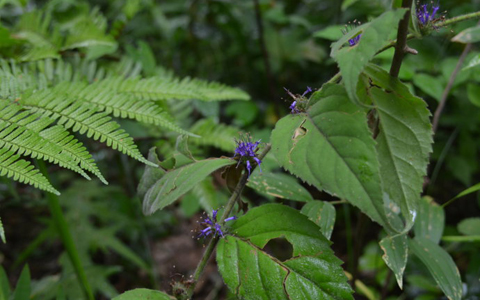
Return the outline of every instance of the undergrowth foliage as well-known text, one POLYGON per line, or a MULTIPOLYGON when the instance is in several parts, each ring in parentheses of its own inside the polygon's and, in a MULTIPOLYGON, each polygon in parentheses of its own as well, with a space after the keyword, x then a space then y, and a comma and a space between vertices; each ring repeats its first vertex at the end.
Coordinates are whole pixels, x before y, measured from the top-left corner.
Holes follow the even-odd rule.
MULTIPOLYGON (((0 34, 8 45, 0 65, 0 175, 45 191, 53 220, 42 233, 45 241, 57 228, 69 257, 61 260, 63 271, 77 275, 76 296, 82 292, 87 299, 94 299, 96 292, 116 300, 151 299, 191 299, 210 257, 215 254, 219 272, 230 292, 240 299, 353 299, 353 293, 360 291, 371 299, 376 298, 355 275, 345 271, 331 247, 338 203, 355 206, 383 231, 375 244, 383 253, 384 269, 394 275, 398 288, 403 289, 408 263, 424 269, 447 298, 458 300, 463 296, 462 276, 449 253, 441 245, 446 213, 424 191, 434 140, 435 120, 433 127, 427 102, 398 76, 406 54, 417 52, 402 44, 453 23, 480 16, 480 11, 451 19, 435 18, 440 4, 416 6, 409 1, 403 1, 404 8, 395 4, 367 22, 351 28, 331 44, 330 57, 340 71, 321 86, 310 87, 300 96, 285 89, 291 98, 271 131, 257 131, 258 135, 240 132, 240 127, 220 123, 218 102, 226 100, 250 101, 250 96, 240 89, 195 78, 179 78, 171 72, 156 66, 149 46, 144 43, 124 55, 117 39, 121 30, 109 24, 98 8, 82 7, 76 18, 66 21, 56 17, 56 4, 53 0, 43 8, 24 13, 7 28, 0 27, 0 34), (115 270, 94 264, 88 255, 89 247, 109 248, 153 276, 154 269, 114 236, 134 225, 122 220, 119 224, 109 225, 101 232, 88 221, 91 217, 106 223, 109 207, 91 203, 84 206, 71 200, 69 214, 63 215, 56 188, 51 184, 43 161, 70 170, 90 181, 92 174, 105 184, 109 184, 85 143, 97 141, 144 164, 145 170, 138 186, 144 215, 152 215, 182 200, 181 207, 193 216, 201 207, 205 210, 201 228, 193 238, 208 243, 195 271, 172 283, 173 295, 148 289, 135 289, 119 295, 106 278, 115 270), (152 135, 157 141, 145 158, 128 132, 120 127, 121 118, 158 130, 152 135), (279 239, 291 245, 292 254, 286 259, 275 257, 267 245, 279 239), (241 194, 246 186, 271 202, 282 200, 296 201, 298 205, 251 201, 241 194), (67 221, 90 224, 72 231, 84 247, 76 249, 67 221), (312 195, 327 195, 339 199, 333 202, 320 200, 312 195), (224 154, 208 158, 210 147, 224 154), (383 52, 395 48, 391 57, 383 52), (380 53, 387 64, 378 63, 380 53)), ((83 201, 84 190, 93 197, 107 197, 107 188, 95 189, 96 182, 81 182, 65 198, 83 201)), ((25 266, 13 297, 22 290, 28 299, 30 292, 30 270, 25 266)), ((460 231, 474 241, 480 234, 474 228, 479 219, 464 222, 460 231)), ((463 33, 455 38, 466 43, 480 41, 478 37, 463 33)), ((479 190, 478 183, 451 200, 479 190)), ((0 296, 11 294, 8 284, 0 287, 0 296)), ((64 295, 56 291, 49 298, 63 299, 64 295)), ((0 281, 4 283, 6 276, 0 267, 0 281)), ((391 289, 387 279, 383 278, 385 290, 391 289)), ((0 219, 0 237, 6 241, 0 219)))
MULTIPOLYGON (((98 140, 106 145, 146 164, 154 165, 143 157, 130 137, 112 117, 132 119, 147 124, 161 126, 167 130, 198 137, 175 124, 172 116, 156 102, 171 99, 181 100, 198 99, 203 101, 240 100, 250 99, 244 92, 221 84, 186 78, 181 80, 172 76, 145 78, 108 75, 105 71, 95 68, 95 64, 89 64, 86 69, 92 74, 100 74, 98 78, 94 76, 89 81, 85 73, 71 73, 76 67, 72 62, 49 60, 20 64, 1 60, 0 76, 2 80, 0 104, 0 143, 2 150, 0 157, 0 174, 53 193, 59 192, 50 185, 47 179, 27 161, 21 159, 21 155, 45 160, 76 172, 90 180, 88 171, 107 183, 88 151, 71 133, 77 132, 93 140, 98 140)), ((85 64, 82 60, 77 60, 77 65, 85 64)))

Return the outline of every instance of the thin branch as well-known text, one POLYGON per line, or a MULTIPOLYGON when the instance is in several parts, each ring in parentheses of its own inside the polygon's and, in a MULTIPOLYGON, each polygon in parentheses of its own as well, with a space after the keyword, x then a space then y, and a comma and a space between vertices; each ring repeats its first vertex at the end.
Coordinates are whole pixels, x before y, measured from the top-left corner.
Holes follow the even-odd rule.
POLYGON ((433 120, 432 125, 433 132, 435 133, 437 129, 438 125, 439 119, 446 103, 449 94, 452 88, 457 75, 461 68, 465 59, 472 47, 472 44, 468 43, 465 47, 456 65, 454 70, 450 76, 449 80, 442 94, 440 102, 438 106, 435 111, 433 120))
POLYGON ((467 20, 480 17, 480 11, 472 13, 471 13, 451 18, 435 24, 435 27, 443 27, 456 23, 467 20))
MULTIPOLYGON (((407 11, 404 16, 399 23, 397 35, 397 43, 395 47, 395 51, 390 71, 390 75, 395 78, 397 78, 399 73, 402 62, 404 57, 408 32, 408 27, 410 15, 409 11, 407 11)), ((402 7, 411 10, 413 0, 402 0, 402 7)))
MULTIPOLYGON (((194 291, 196 284, 202 273, 220 238, 217 234, 210 241, 198 265, 192 278, 193 282, 192 283, 187 290, 186 299, 190 299, 194 291)), ((248 179, 249 173, 245 171, 240 179, 231 196, 226 206, 223 214, 217 223, 222 226, 225 222, 225 220, 230 214, 241 195, 242 191, 246 184, 248 179)), ((258 157, 261 161, 271 149, 271 144, 265 144, 264 150, 262 152, 258 157)), ((257 168, 256 164, 253 168, 257 168)))

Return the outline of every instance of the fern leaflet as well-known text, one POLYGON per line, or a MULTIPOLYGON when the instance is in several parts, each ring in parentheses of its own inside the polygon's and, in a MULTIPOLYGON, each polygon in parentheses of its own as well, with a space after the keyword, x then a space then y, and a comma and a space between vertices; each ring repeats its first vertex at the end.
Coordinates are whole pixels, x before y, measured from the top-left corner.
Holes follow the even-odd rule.
POLYGON ((20 109, 14 105, 7 105, 2 100, 0 103, 0 147, 16 153, 19 155, 28 155, 34 158, 41 159, 58 164, 62 167, 75 171, 90 180, 90 178, 78 165, 78 163, 73 160, 71 156, 65 153, 62 148, 44 138, 38 133, 51 123, 52 120, 45 118, 38 119, 38 115, 30 114, 27 112, 18 113, 20 109))
POLYGON ((61 125, 67 129, 84 134, 88 137, 106 144, 108 146, 132 157, 148 165, 156 165, 150 162, 143 157, 134 143, 132 138, 122 129, 119 129, 120 125, 109 117, 103 112, 99 113, 96 109, 84 103, 75 101, 75 99, 64 96, 60 97, 55 93, 50 90, 44 90, 24 97, 21 101, 24 106, 29 109, 56 120, 61 125))
POLYGON ((0 147, 0 176, 5 176, 11 178, 16 181, 23 183, 32 185, 38 188, 55 194, 60 196, 60 194, 49 182, 46 177, 41 174, 38 169, 35 169, 33 165, 27 161, 23 160, 19 156, 8 150, 0 147))

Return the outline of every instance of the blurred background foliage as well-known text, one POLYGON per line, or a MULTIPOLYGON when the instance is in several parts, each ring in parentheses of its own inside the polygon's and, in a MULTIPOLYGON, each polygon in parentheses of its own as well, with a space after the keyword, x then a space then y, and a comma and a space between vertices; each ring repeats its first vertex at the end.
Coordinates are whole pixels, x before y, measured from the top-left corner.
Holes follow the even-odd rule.
MULTIPOLYGON (((182 0, 156 1, 150 0, 50 1, 0 0, 0 56, 20 62, 62 57, 66 59, 76 56, 108 68, 113 63, 130 63, 135 72, 144 76, 172 73, 178 75, 218 81, 244 90, 251 95, 252 101, 202 102, 195 100, 166 103, 177 124, 197 134, 214 133, 216 138, 204 139, 189 138, 190 149, 195 157, 233 156, 234 139, 241 130, 266 143, 277 120, 289 112, 290 100, 284 89, 300 94, 309 86, 318 88, 338 71, 330 55, 330 44, 341 36, 344 25, 355 20, 363 23, 391 8, 393 2, 384 0, 304 1, 247 0, 182 0), (84 32, 96 33, 95 43, 78 44, 84 32)), ((136 287, 146 287, 170 290, 169 283, 194 269, 202 251, 202 242, 192 238, 202 211, 209 211, 224 204, 228 193, 220 173, 204 182, 184 197, 180 204, 147 217, 143 215, 136 189, 144 168, 142 164, 110 150, 95 142, 84 140, 110 185, 105 187, 97 179, 89 182, 65 170, 50 166, 53 181, 62 192, 61 200, 90 282, 99 299, 108 299, 120 292, 136 287)), ((1 282, 4 291, 26 282, 18 279, 25 263, 29 264, 32 281, 31 296, 35 299, 80 299, 81 290, 56 234, 41 192, 0 177, 0 214, 8 242, 0 244, 1 282)), ((480 53, 477 43, 467 56, 448 96, 448 101, 437 129, 425 192, 441 205, 466 188, 479 182, 480 118, 480 70, 478 66, 467 67, 480 53)), ((405 290, 400 292, 381 257, 382 252, 376 242, 381 236, 380 229, 352 207, 337 204, 337 218, 332 238, 336 255, 346 262, 345 267, 359 283, 355 285, 359 298, 439 299, 442 294, 419 262, 412 259, 407 266, 405 290)), ((449 41, 457 33, 476 24, 476 19, 441 29, 422 39, 411 40, 408 44, 419 52, 405 58, 399 77, 424 99, 433 113, 466 45, 449 41)), ((461 272, 467 293, 466 299, 480 299, 480 270, 479 241, 461 242, 446 239, 443 245, 453 256, 461 272)), ((144 156, 153 145, 157 147, 160 161, 172 155, 176 135, 131 121, 119 120, 120 124, 132 135, 144 156)), ((445 207, 447 236, 467 235, 457 224, 480 213, 480 196, 474 193, 445 207)), ((234 299, 222 285, 220 276, 212 270, 207 271, 204 282, 198 286, 203 299, 234 299)), ((480 1, 444 1, 440 2, 440 10, 447 17, 480 10, 480 1)), ((245 201, 256 203, 282 200, 260 195, 249 189, 245 194, 245 201)), ((389 49, 375 59, 388 70, 394 52, 389 49)), ((329 196, 306 186, 315 199, 332 200, 329 196)), ((269 168, 269 156, 261 167, 269 168)), ((299 208, 299 203, 284 201, 299 208)))

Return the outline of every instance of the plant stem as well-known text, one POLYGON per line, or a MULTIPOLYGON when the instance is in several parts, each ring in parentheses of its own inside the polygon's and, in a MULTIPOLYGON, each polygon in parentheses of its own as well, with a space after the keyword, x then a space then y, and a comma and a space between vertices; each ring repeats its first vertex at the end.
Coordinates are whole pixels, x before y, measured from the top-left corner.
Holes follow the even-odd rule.
POLYGON ((446 103, 449 94, 452 88, 457 75, 465 60, 472 47, 472 43, 468 43, 465 47, 455 67, 455 68, 450 76, 449 80, 442 94, 440 102, 436 110, 435 111, 433 120, 432 125, 432 129, 435 134, 438 126, 439 119, 446 103))
POLYGON ((479 18, 480 16, 480 11, 477 12, 471 13, 470 13, 463 15, 458 16, 448 19, 445 20, 434 25, 437 27, 443 27, 456 23, 474 18, 479 18))
MULTIPOLYGON (((390 75, 395 78, 397 78, 399 73, 405 52, 407 38, 408 32, 408 26, 410 15, 409 11, 407 11, 404 16, 399 23, 397 35, 397 42, 395 46, 395 51, 390 71, 390 75)), ((402 7, 410 10, 412 6, 412 0, 402 0, 402 7)))
MULTIPOLYGON (((187 291, 186 299, 190 299, 194 291, 197 282, 202 273, 220 238, 221 237, 215 236, 210 241, 198 265, 192 278, 193 282, 189 287, 187 291)), ((224 212, 218 222, 222 227, 225 222, 225 220, 229 215, 233 209, 234 206, 237 202, 247 182, 249 174, 246 170, 241 177, 226 205, 224 212)), ((266 144, 264 149, 258 157, 261 161, 265 156, 269 152, 271 148, 271 144, 266 144)), ((255 164, 254 169, 258 166, 255 164)))
MULTIPOLYGON (((50 211, 56 227, 66 251, 75 270, 78 279, 84 293, 86 299, 93 300, 94 296, 82 265, 81 260, 68 225, 61 208, 58 196, 47 192, 46 195, 50 211)), ((48 175, 46 165, 42 160, 37 160, 39 168, 44 175, 48 179, 48 175)))

